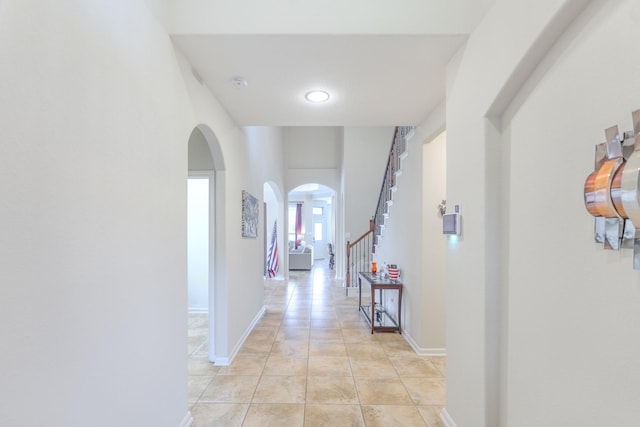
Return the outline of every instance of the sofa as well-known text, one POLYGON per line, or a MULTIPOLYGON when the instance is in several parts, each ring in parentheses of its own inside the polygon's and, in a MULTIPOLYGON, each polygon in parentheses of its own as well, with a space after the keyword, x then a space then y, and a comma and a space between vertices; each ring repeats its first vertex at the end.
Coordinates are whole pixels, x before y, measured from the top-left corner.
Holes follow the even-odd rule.
POLYGON ((313 262, 313 248, 310 246, 300 246, 297 248, 289 248, 289 270, 311 270, 313 262))

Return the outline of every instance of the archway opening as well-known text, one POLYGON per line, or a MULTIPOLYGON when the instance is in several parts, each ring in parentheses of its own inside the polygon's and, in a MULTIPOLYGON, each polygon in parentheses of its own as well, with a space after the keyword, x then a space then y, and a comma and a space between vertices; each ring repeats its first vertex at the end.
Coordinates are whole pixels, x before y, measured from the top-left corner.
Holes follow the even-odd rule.
POLYGON ((284 243, 284 231, 287 223, 284 220, 283 209, 284 203, 282 193, 277 185, 272 182, 266 182, 263 187, 264 215, 264 259, 264 274, 265 278, 274 279, 282 279, 285 275, 284 260, 283 255, 286 253, 284 243))
POLYGON ((336 191, 329 187, 318 183, 306 183, 291 190, 288 194, 287 217, 287 246, 289 254, 289 270, 310 270, 314 263, 321 262, 329 264, 332 269, 335 265, 336 225, 336 191))
POLYGON ((224 208, 224 164, 218 140, 210 129, 201 124, 192 131, 188 141, 188 159, 187 242, 188 246, 187 257, 188 270, 187 285, 189 322, 188 335, 188 349, 190 358, 204 358, 215 362, 216 354, 216 343, 225 338, 227 326, 224 322, 223 314, 219 308, 220 302, 216 296, 220 293, 220 277, 222 268, 217 262, 217 254, 224 250, 221 246, 219 236, 222 218, 217 212, 222 212, 224 208))

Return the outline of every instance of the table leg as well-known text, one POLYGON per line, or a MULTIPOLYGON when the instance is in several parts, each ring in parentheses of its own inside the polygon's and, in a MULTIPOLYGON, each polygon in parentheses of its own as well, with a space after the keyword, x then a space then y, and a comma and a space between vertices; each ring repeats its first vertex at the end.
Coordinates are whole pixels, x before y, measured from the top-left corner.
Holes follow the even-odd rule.
POLYGON ((359 276, 358 278, 359 297, 358 301, 359 305, 358 311, 359 309, 359 313, 362 309, 362 280, 359 276))
POLYGON ((375 333, 374 332, 375 322, 375 289, 372 283, 371 288, 371 334, 375 333))
POLYGON ((401 314, 402 294, 402 288, 399 288, 398 291, 398 299, 399 297, 398 306, 398 330, 399 334, 402 334, 401 323, 401 314))

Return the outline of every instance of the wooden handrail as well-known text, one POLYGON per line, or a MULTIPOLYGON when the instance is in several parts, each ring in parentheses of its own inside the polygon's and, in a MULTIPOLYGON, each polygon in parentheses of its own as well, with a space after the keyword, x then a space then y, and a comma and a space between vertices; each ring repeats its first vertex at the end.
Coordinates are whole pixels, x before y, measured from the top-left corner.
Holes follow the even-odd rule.
POLYGON ((369 224, 369 230, 364 233, 353 242, 347 241, 346 246, 346 291, 348 295, 348 288, 351 287, 352 282, 358 272, 362 271, 367 268, 371 259, 373 251, 373 239, 374 223, 373 219, 370 219, 369 224), (355 248, 356 255, 352 259, 352 252, 355 248))
POLYGON ((362 235, 352 243, 348 242, 347 243, 347 250, 356 245, 361 241, 367 237, 370 233, 374 231, 374 223, 373 219, 369 219, 369 230, 362 235))

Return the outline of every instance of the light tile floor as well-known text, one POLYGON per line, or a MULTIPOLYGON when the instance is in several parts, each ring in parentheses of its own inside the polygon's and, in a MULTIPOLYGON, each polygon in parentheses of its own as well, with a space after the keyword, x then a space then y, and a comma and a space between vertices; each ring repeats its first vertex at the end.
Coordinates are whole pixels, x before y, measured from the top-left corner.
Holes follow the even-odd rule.
POLYGON ((438 415, 445 403, 445 385, 446 363, 444 357, 423 357, 417 355, 401 335, 394 333, 371 333, 357 309, 357 298, 346 297, 342 282, 333 280, 325 262, 316 262, 311 272, 291 272, 289 281, 265 280, 265 313, 245 342, 230 366, 215 366, 208 361, 207 346, 207 314, 189 314, 189 403, 195 426, 288 426, 368 426, 414 426, 443 427, 438 415))

